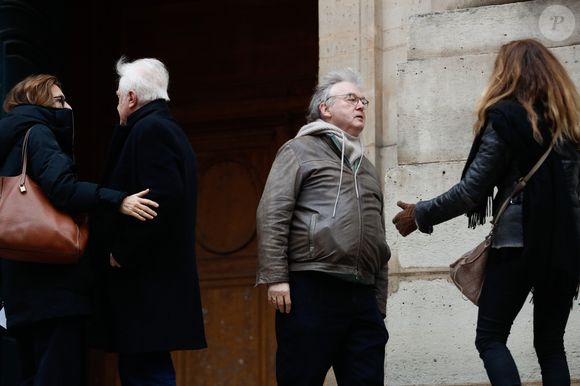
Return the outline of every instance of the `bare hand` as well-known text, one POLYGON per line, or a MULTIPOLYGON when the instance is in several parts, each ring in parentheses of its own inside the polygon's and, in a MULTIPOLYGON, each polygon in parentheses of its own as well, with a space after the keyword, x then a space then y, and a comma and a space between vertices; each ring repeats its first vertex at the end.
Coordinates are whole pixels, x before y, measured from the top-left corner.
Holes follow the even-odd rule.
POLYGON ((393 224, 394 224, 401 235, 405 237, 416 230, 417 226, 415 218, 415 212, 416 204, 411 204, 405 203, 401 201, 397 201, 397 205, 404 210, 401 210, 392 220, 393 224))
POLYGON ((158 203, 154 201, 144 198, 143 197, 149 193, 149 189, 146 189, 140 192, 126 197, 122 202, 119 211, 123 214, 131 216, 136 218, 142 221, 151 220, 158 214, 151 208, 155 208, 159 207, 158 203))
POLYGON ((291 307, 291 303, 290 290, 289 283, 283 282, 285 283, 277 283, 269 285, 267 292, 269 303, 282 313, 290 313, 291 307))
POLYGON ((109 258, 110 260, 110 266, 116 268, 121 268, 121 266, 116 260, 113 255, 114 254, 110 254, 109 258))

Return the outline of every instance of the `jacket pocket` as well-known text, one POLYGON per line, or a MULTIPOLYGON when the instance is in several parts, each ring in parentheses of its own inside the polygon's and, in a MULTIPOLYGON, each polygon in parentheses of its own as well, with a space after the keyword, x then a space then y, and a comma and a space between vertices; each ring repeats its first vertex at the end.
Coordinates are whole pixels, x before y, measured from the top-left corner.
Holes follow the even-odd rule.
POLYGON ((523 210, 522 205, 524 191, 514 197, 497 223, 494 231, 495 235, 493 242, 493 248, 514 247, 523 247, 523 210))

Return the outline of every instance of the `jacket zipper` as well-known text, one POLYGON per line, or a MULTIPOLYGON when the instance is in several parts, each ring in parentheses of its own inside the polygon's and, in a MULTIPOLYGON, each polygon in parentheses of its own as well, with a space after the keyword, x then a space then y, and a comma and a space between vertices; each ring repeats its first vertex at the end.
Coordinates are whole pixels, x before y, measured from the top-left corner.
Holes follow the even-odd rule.
POLYGON ((309 227, 309 253, 311 258, 314 258, 314 241, 315 229, 318 215, 319 214, 315 213, 311 216, 309 227))
MULTIPOLYGON (((356 260, 355 274, 355 278, 358 282, 359 278, 359 264, 363 234, 363 229, 362 212, 360 198, 360 193, 356 198, 358 212, 359 228, 359 240, 357 253, 356 260)), ((358 191, 358 182, 355 177, 354 183, 355 181, 355 187, 358 191)))

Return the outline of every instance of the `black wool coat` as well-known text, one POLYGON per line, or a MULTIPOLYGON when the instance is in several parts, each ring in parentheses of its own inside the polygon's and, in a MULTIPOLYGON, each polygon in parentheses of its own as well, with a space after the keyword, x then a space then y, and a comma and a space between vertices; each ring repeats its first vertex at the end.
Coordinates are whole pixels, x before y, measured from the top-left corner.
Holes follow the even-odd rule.
POLYGON ((156 219, 144 222, 130 217, 113 214, 113 227, 105 226, 104 230, 109 232, 103 239, 108 249, 123 268, 114 268, 108 265, 108 255, 104 255, 101 260, 105 263, 105 323, 109 330, 109 349, 120 352, 143 352, 197 349, 206 347, 195 253, 195 239, 197 172, 196 160, 190 144, 182 129, 171 116, 165 100, 156 100, 145 105, 129 116, 127 125, 116 128, 112 143, 110 156, 105 173, 105 185, 115 189, 132 192, 150 189, 149 198, 159 203, 156 219))
MULTIPOLYGON (((102 210, 116 211, 126 194, 99 186, 94 183, 79 181, 76 176, 72 152, 73 136, 72 110, 48 108, 34 105, 21 105, 14 108, 8 116, 0 121, 0 175, 18 175, 21 171, 21 148, 26 131, 31 128, 28 147, 28 174, 39 186, 54 206, 68 213, 85 213, 102 210)), ((88 256, 83 256, 78 264, 61 265, 28 263, 22 263, 0 258, 0 276, 1 286, 0 297, 5 303, 8 328, 16 327, 54 318, 87 315, 90 311, 89 295, 92 276, 88 256)))

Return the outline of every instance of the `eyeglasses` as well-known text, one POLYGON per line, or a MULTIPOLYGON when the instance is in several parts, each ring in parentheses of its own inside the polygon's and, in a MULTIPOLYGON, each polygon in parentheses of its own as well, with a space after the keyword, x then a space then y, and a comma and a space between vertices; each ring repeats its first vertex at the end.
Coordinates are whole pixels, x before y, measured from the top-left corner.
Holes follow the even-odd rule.
POLYGON ((348 94, 344 94, 329 96, 325 101, 325 102, 332 98, 340 97, 348 103, 356 107, 360 101, 362 104, 365 110, 368 106, 370 102, 364 97, 359 97, 356 95, 352 93, 346 93, 348 94))
POLYGON ((64 95, 61 95, 53 97, 54 100, 63 107, 65 107, 66 101, 66 99, 64 95))

